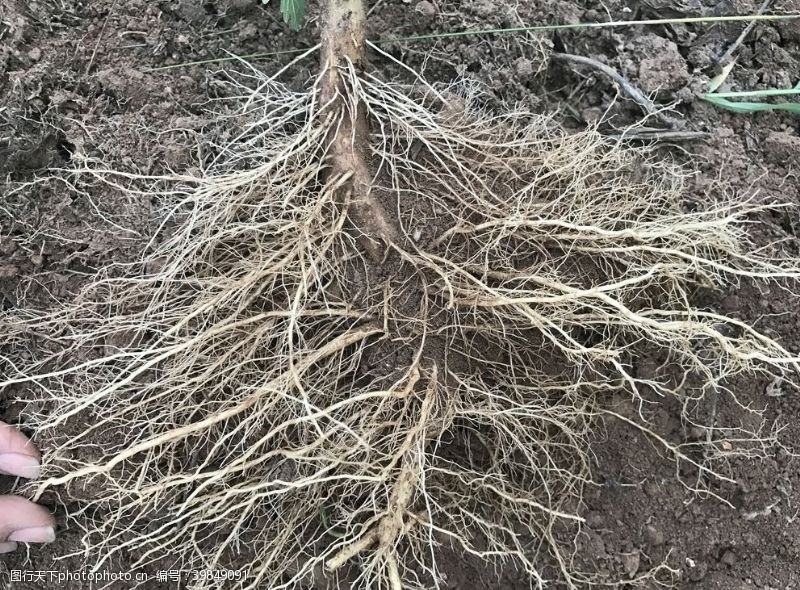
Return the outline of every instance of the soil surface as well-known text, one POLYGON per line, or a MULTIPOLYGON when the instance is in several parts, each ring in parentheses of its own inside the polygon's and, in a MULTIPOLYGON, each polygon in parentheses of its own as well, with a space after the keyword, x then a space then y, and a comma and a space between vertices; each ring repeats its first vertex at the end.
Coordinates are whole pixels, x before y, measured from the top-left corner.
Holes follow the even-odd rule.
MULTIPOLYGON (((155 203, 119 199, 90 184, 67 191, 53 185, 26 186, 51 168, 68 167, 75 155, 102 156, 111 166, 151 173, 194 166, 199 157, 193 140, 207 124, 207 107, 218 95, 221 63, 153 70, 190 61, 282 51, 313 46, 318 32, 313 11, 303 31, 295 34, 279 20, 278 0, 1 0, 0 5, 0 305, 38 307, 69 295, 90 272, 112 261, 131 260, 160 217, 155 203)), ((722 111, 698 98, 719 68, 717 62, 744 29, 744 23, 645 26, 513 36, 476 36, 382 45, 383 50, 440 83, 468 79, 484 86, 487 109, 499 108, 503 101, 522 101, 576 130, 593 124, 612 137, 643 117, 643 108, 596 68, 550 57, 553 52, 587 57, 611 66, 662 107, 674 107, 669 117, 651 116, 643 126, 661 130, 704 133, 691 139, 661 139, 662 156, 684 163, 692 173, 691 198, 709 199, 751 194, 759 202, 800 203, 800 119, 787 114, 744 115, 722 111)), ((800 588, 800 470, 793 454, 800 452, 800 397, 782 384, 753 378, 728 384, 740 399, 762 410, 768 429, 775 423, 780 443, 762 460, 732 460, 724 467, 731 483, 711 488, 730 503, 691 492, 680 480, 675 465, 649 440, 620 422, 609 422, 593 444, 596 484, 587 490, 584 512, 587 522, 578 538, 575 567, 605 573, 633 588, 637 577, 662 562, 674 570, 666 579, 679 589, 786 590, 800 588)), ((388 0, 375 3, 368 21, 371 39, 531 24, 750 14, 761 4, 747 0, 611 0, 601 4, 584 0, 520 0, 514 1, 388 0)), ((800 81, 800 21, 757 23, 733 53, 738 61, 723 88, 742 90, 792 87, 800 81)), ((778 337, 789 350, 800 353, 800 300, 778 286, 742 284, 720 292, 697 293, 698 300, 778 337)), ((56 544, 0 556, 0 586, 5 587, 11 570, 79 572, 82 568, 79 556, 54 563, 54 557, 79 549, 80 531, 67 529, 61 506, 51 498, 61 529, 56 544)), ((454 555, 446 567, 449 589, 528 588, 529 583, 512 570, 496 573, 454 555)), ((658 434, 677 445, 706 435, 678 419, 678 408, 653 403, 643 409, 658 434)), ((763 215, 755 241, 796 240, 800 235, 800 217, 795 209, 763 215)), ((0 392, 0 419, 19 424, 26 405, 13 391, 0 392)), ((733 424, 753 418, 720 394, 712 412, 733 424)), ((315 73, 312 58, 291 67, 287 77, 301 87, 315 73)), ((395 62, 377 53, 370 63, 386 75, 405 75, 395 62)), ((275 55, 252 62, 270 72, 289 62, 292 56, 275 55)), ((13 589, 65 587, 48 577, 43 581, 11 582, 13 589)), ((798 0, 778 0, 771 12, 800 12, 798 0)), ((649 371, 660 359, 641 357, 637 371, 649 371)), ((146 588, 177 588, 177 582, 147 582, 146 588)), ((0 478, 0 493, 12 490, 15 481, 0 478)), ((71 582, 67 588, 95 588, 103 584, 71 582)), ((111 566, 124 573, 125 562, 111 566)))

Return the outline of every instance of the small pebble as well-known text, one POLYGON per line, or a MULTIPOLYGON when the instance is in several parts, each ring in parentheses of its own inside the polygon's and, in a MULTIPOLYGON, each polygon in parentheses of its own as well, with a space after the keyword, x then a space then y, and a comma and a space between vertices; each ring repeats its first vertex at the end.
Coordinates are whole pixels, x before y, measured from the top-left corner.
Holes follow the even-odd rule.
POLYGON ((723 554, 721 558, 722 562, 730 567, 734 566, 738 560, 736 554, 731 550, 726 550, 723 554))
POLYGON ((605 113, 605 110, 599 107, 588 107, 581 110, 580 113, 586 123, 593 124, 600 122, 602 120, 605 113))
POLYGON ((437 10, 433 3, 427 0, 422 0, 416 4, 415 11, 419 13, 428 18, 432 18, 436 16, 437 10))
POLYGON ((247 41, 252 40, 258 38, 259 34, 259 30, 258 26, 254 22, 247 23, 239 32, 238 35, 240 41, 247 41))

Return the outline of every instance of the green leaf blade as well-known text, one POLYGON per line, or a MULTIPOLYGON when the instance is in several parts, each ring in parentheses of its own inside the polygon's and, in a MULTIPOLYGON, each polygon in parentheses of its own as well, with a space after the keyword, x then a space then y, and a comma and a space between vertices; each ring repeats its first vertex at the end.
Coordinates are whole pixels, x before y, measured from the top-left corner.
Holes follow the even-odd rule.
POLYGON ((281 0, 281 4, 280 9, 285 21, 293 31, 299 31, 303 23, 307 5, 306 0, 281 0))
POLYGON ((800 114, 800 103, 791 102, 769 103, 743 102, 729 100, 711 93, 703 95, 703 99, 719 108, 738 113, 749 113, 769 111, 784 111, 796 114, 800 114))
POLYGON ((737 59, 732 60, 727 66, 723 67, 721 73, 713 78, 709 82, 709 86, 708 93, 714 93, 723 84, 730 74, 733 68, 736 64, 737 59))

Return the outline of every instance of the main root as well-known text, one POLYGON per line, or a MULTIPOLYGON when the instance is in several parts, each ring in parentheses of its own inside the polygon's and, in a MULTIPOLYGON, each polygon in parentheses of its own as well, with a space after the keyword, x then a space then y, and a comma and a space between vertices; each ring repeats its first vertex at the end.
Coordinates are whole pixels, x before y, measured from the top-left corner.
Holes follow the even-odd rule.
MULTIPOLYGON (((595 133, 563 134, 548 118, 521 111, 483 113, 469 89, 399 86, 357 71, 353 64, 338 70, 350 108, 331 108, 318 92, 294 93, 272 79, 258 79, 239 118, 247 127, 202 174, 149 178, 109 171, 88 160, 74 175, 172 202, 177 228, 153 241, 142 264, 110 268, 67 306, 46 314, 12 312, 0 317, 6 376, 0 386, 22 385, 39 403, 29 417, 44 449, 44 479, 35 493, 53 490, 68 499, 92 500, 75 518, 90 517, 83 545, 98 567, 129 550, 137 568, 165 558, 194 569, 248 568, 251 574, 236 587, 286 589, 339 577, 353 588, 430 588, 442 580, 438 560, 443 547, 527 572, 536 587, 557 576, 574 588, 590 581, 573 569, 562 536, 578 524, 582 488, 592 482, 585 442, 612 396, 672 396, 688 404, 742 371, 796 371, 799 358, 743 322, 693 307, 691 289, 753 279, 778 282, 799 277, 796 264, 751 246, 743 222, 761 207, 750 202, 723 201, 686 207, 680 174, 641 151, 609 146, 595 133), (365 246, 364 207, 348 173, 331 160, 330 139, 352 124, 353 108, 371 122, 366 145, 359 145, 370 174, 368 196, 392 229, 365 246), (660 350, 666 367, 663 377, 637 376, 633 361, 642 350, 660 350), (49 356, 25 364, 21 352, 43 333, 49 356)), ((713 467, 670 446, 678 458, 713 478, 713 467)), ((196 580, 194 588, 214 587, 215 580, 196 580)))

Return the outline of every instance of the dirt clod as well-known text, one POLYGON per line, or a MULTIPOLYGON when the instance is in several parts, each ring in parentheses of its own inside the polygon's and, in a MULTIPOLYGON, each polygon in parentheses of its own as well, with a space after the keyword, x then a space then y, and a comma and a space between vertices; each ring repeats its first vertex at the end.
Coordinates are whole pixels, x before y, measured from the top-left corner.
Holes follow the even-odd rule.
POLYGON ((665 540, 663 532, 659 529, 652 525, 647 525, 645 528, 645 541, 651 546, 657 547, 663 544, 665 540))
POLYGON ((535 73, 534 66, 532 61, 526 58, 520 58, 516 60, 514 65, 516 74, 523 80, 527 80, 535 73))
POLYGON ((638 551, 633 552, 627 553, 622 555, 622 562, 625 573, 629 578, 634 578, 639 569, 641 557, 638 551))
POLYGON ((631 50, 639 57, 637 74, 639 87, 648 95, 666 96, 682 87, 689 79, 689 74, 684 59, 675 43, 658 35, 648 34, 635 39, 631 44, 631 50))

